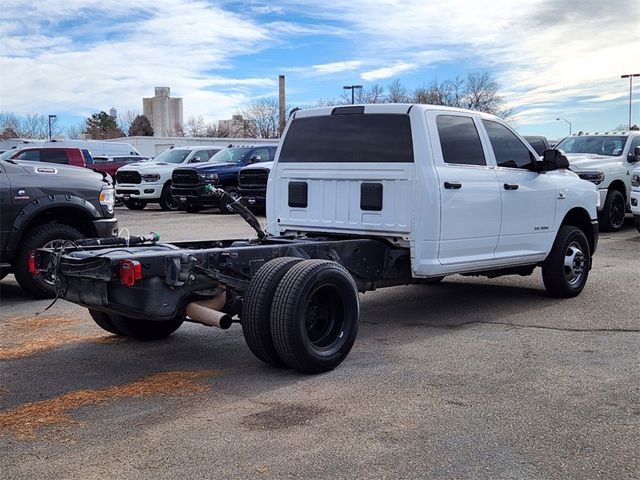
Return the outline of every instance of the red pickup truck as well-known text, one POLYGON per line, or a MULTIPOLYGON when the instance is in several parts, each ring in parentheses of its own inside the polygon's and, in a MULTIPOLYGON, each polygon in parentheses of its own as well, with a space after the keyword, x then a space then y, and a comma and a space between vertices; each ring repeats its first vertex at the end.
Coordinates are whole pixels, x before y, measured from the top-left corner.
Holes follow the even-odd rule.
POLYGON ((10 150, 2 154, 0 158, 9 159, 55 163, 87 168, 100 172, 104 172, 115 178, 115 172, 122 166, 135 161, 140 161, 147 160, 147 157, 133 156, 98 157, 94 160, 89 151, 85 149, 66 147, 29 147, 21 149, 10 150))

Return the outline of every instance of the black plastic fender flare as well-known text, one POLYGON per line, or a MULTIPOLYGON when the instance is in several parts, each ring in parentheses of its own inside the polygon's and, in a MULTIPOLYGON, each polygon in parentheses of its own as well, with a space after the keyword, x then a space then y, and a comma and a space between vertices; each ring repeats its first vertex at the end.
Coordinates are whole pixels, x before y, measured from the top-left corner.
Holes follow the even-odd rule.
POLYGON ((31 200, 17 215, 10 229, 5 250, 6 255, 8 259, 12 259, 14 253, 20 243, 28 225, 34 217, 43 212, 50 209, 59 207, 72 208, 89 216, 94 220, 103 218, 100 211, 90 202, 80 197, 68 194, 52 194, 31 200))

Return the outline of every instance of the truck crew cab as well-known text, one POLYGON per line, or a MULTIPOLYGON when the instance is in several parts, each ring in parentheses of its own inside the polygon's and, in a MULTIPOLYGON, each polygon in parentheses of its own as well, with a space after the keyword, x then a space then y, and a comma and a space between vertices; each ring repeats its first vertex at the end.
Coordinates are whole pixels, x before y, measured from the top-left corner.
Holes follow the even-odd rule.
MULTIPOLYGON (((330 370, 345 360, 357 336, 359 320, 358 293, 389 286, 436 282, 448 275, 528 275, 541 266, 544 285, 551 296, 562 298, 577 296, 585 288, 598 236, 595 186, 568 170, 568 160, 558 150, 546 150, 543 159, 500 118, 478 112, 427 105, 380 104, 298 110, 289 120, 267 183, 267 233, 240 203, 232 205, 256 230, 258 238, 151 244, 118 249, 42 249, 37 259, 38 267, 60 279, 62 296, 87 307, 95 321, 110 332, 148 339, 168 336, 185 320, 227 328, 236 314, 250 350, 262 361, 312 374, 330 370)), ((216 195, 228 195, 222 189, 215 190, 216 195)))
POLYGON ((224 203, 224 198, 230 198, 235 202, 238 198, 238 173, 243 166, 257 163, 268 162, 275 157, 277 144, 269 145, 229 147, 218 152, 207 163, 175 169, 172 176, 172 195, 176 203, 185 208, 189 213, 194 213, 206 207, 218 207, 222 213, 234 213, 228 204, 224 203), (213 188, 222 188, 229 194, 222 199, 213 194, 213 188))
POLYGON ((55 292, 53 282, 48 282, 41 276, 34 276, 30 269, 31 253, 37 249, 57 240, 76 240, 83 237, 109 237, 117 235, 117 221, 114 217, 114 192, 111 183, 105 176, 87 169, 49 163, 0 159, 0 279, 10 273, 14 273, 17 281, 24 290, 39 298, 53 297, 55 292))

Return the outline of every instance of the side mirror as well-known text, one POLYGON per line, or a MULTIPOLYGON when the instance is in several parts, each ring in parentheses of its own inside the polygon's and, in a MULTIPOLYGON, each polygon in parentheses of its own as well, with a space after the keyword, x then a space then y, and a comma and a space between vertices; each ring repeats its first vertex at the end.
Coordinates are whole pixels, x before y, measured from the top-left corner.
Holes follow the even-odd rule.
POLYGON ((261 161, 261 156, 257 155, 255 155, 250 158, 249 163, 257 163, 261 161))
POLYGON ((640 161, 640 146, 636 146, 634 150, 634 151, 629 153, 627 159, 629 163, 635 163, 639 161, 640 161))
POLYGON ((202 162, 201 158, 199 156, 195 156, 197 157, 192 158, 191 162, 193 163, 197 163, 202 162))
POLYGON ((566 156, 559 150, 552 149, 544 150, 542 163, 540 171, 551 171, 561 169, 565 169, 569 168, 569 162, 566 156))

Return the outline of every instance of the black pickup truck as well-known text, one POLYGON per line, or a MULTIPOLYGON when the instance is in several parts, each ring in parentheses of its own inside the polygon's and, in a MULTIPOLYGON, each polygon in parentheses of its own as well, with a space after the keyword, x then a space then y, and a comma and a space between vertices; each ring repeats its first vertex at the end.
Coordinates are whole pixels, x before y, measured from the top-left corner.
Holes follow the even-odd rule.
POLYGON ((24 290, 39 298, 53 297, 55 293, 53 282, 45 280, 43 276, 33 274, 34 251, 59 240, 75 240, 85 237, 110 237, 117 234, 117 221, 114 217, 114 190, 107 176, 84 168, 39 162, 6 160, 0 158, 0 279, 12 272, 24 290))

